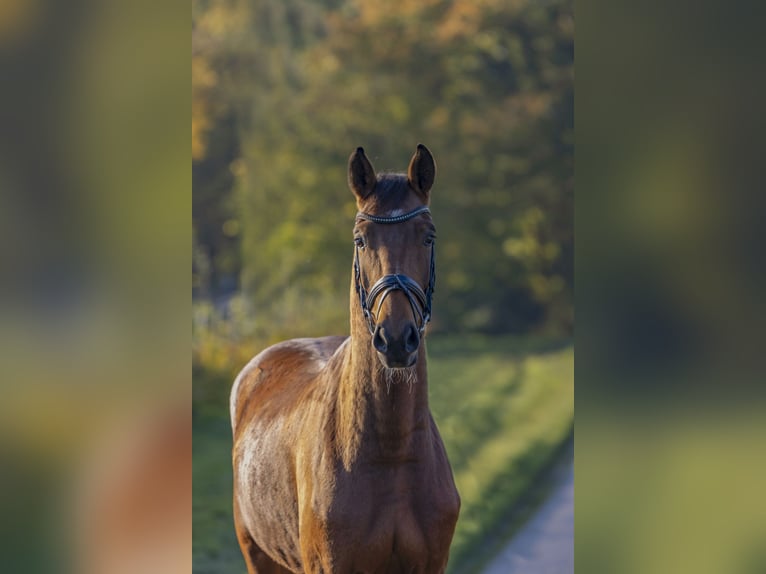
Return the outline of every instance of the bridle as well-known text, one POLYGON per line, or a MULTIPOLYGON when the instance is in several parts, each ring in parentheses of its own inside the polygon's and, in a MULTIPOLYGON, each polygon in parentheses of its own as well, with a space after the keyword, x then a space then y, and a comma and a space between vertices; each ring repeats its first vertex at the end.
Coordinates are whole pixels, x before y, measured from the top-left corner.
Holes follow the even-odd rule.
MULTIPOLYGON (((431 249, 429 281, 425 291, 411 278, 403 274, 391 274, 383 276, 375 282, 368 293, 362 284, 359 260, 359 246, 355 246, 354 265, 355 286, 359 299, 361 308, 371 334, 374 334, 376 327, 375 315, 379 313, 385 299, 392 291, 401 290, 407 297, 417 322, 419 334, 422 335, 431 317, 431 310, 432 296, 435 286, 435 250, 432 242, 431 249), (374 316, 370 309, 380 295, 380 299, 374 316)), ((356 218, 379 224, 395 224, 407 221, 421 214, 430 213, 428 206, 422 206, 405 214, 389 217, 377 216, 361 212, 357 213, 356 218)))

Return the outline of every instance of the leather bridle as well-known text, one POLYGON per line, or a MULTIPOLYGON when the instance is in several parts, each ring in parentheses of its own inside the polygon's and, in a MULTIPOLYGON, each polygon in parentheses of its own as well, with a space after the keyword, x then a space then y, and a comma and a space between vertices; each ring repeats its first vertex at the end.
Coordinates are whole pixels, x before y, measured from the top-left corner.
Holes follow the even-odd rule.
MULTIPOLYGON (((432 296, 435 286, 435 250, 432 242, 431 249, 429 283, 424 291, 416 281, 404 274, 391 274, 383 276, 375 282, 368 293, 362 284, 359 260, 359 246, 355 246, 354 265, 355 284, 361 308, 371 334, 374 334, 376 327, 376 318, 386 297, 393 291, 402 290, 407 297, 416 321, 419 325, 418 330, 421 337, 431 317, 431 310, 432 296), (379 296, 380 298, 375 315, 370 310, 379 296)), ((402 215, 387 217, 379 216, 358 212, 356 218, 379 224, 395 224, 407 221, 421 214, 430 213, 428 206, 422 206, 402 215)))

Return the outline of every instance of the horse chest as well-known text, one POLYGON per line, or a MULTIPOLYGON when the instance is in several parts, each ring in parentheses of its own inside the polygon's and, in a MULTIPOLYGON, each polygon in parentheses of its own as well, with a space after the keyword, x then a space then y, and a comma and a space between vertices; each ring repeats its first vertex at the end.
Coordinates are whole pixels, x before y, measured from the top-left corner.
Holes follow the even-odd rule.
POLYGON ((439 525, 452 521, 451 497, 440 491, 438 485, 429 485, 428 481, 416 481, 412 472, 377 469, 348 481, 340 480, 337 484, 329 514, 328 533, 334 547, 343 549, 339 560, 348 564, 350 571, 369 573, 423 572, 433 557, 445 551, 439 525))

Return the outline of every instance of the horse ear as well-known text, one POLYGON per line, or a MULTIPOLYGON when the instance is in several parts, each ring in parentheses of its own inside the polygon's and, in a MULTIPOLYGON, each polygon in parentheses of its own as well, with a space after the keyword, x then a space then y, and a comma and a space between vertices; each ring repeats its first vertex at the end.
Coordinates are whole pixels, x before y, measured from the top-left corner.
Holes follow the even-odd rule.
POLYGON ((351 155, 349 159, 349 165, 348 182, 350 188, 360 200, 365 198, 371 194, 375 187, 376 183, 376 175, 372 165, 366 156, 363 147, 358 147, 351 155))
POLYGON ((417 149, 411 160, 408 169, 408 181, 411 187, 427 199, 430 190, 434 182, 436 172, 436 168, 434 160, 429 150, 422 144, 418 144, 417 149))

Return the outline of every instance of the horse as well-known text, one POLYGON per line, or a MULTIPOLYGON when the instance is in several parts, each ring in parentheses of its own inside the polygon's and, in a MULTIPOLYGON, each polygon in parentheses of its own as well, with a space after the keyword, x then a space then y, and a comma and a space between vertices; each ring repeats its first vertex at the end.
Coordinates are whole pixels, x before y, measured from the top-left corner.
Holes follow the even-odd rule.
POLYGON ((233 503, 235 531, 249 574, 294 573, 319 574, 444 573, 460 507, 460 499, 443 443, 429 407, 425 339, 435 281, 434 226, 428 205, 437 167, 429 150, 419 143, 405 174, 377 174, 361 146, 349 156, 348 181, 358 208, 353 232, 354 246, 350 295, 350 336, 293 339, 271 346, 254 357, 236 378, 231 392, 230 409, 232 427, 233 503))

